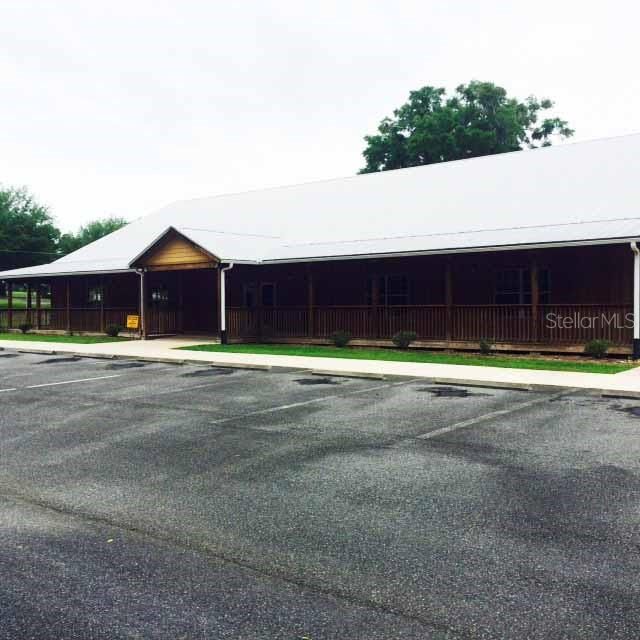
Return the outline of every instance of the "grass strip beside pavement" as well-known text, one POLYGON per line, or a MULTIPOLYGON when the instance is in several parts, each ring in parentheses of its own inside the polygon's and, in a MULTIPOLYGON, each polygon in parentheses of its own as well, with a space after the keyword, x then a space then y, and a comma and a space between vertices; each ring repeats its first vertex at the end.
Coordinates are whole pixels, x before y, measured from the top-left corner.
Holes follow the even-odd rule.
POLYGON ((321 357, 349 359, 463 365, 574 372, 608 374, 614 374, 631 369, 635 365, 619 362, 605 361, 601 362, 539 357, 525 357, 514 355, 487 355, 443 352, 413 349, 401 350, 389 348, 376 348, 350 347, 340 348, 328 346, 276 344, 205 344, 179 348, 179 349, 207 352, 314 357, 321 357))
POLYGON ((46 334, 5 332, 0 332, 0 340, 28 342, 41 342, 64 343, 87 344, 92 344, 114 342, 129 340, 129 338, 119 337, 99 336, 46 334))

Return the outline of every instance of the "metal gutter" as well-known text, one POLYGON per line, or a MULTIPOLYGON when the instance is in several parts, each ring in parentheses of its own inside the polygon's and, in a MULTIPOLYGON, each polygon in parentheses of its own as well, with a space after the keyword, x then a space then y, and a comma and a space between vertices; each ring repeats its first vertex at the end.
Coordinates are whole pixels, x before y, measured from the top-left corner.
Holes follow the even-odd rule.
POLYGON ((495 251, 511 251, 520 250, 588 246, 619 244, 625 244, 633 240, 632 236, 615 238, 592 240, 569 241, 546 243, 535 243, 512 245, 492 245, 460 248, 440 249, 417 251, 358 254, 348 254, 332 256, 326 256, 273 259, 264 259, 258 264, 276 264, 349 260, 403 257, 434 255, 445 255, 488 252, 495 251))
POLYGON ((55 273, 20 274, 12 275, 2 275, 0 272, 0 281, 5 280, 36 278, 44 278, 87 275, 104 274, 136 273, 136 269, 121 269, 119 270, 106 270, 84 271, 61 272, 55 273))
POLYGON ((220 288, 219 300, 220 312, 220 338, 221 344, 227 344, 228 340, 226 326, 226 284, 225 273, 234 268, 234 262, 229 262, 226 267, 219 266, 220 288))

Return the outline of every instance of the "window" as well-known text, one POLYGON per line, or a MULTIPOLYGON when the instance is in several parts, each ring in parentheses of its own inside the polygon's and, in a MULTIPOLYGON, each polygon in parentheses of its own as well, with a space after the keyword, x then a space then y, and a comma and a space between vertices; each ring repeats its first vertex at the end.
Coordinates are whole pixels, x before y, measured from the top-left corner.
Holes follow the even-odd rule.
POLYGON ((93 287, 89 287, 87 296, 88 304, 91 305, 100 305, 103 301, 103 291, 102 287, 95 286, 93 287))
POLYGON ((369 278, 366 299, 368 305, 372 305, 375 301, 374 298, 374 285, 378 286, 378 304, 383 306, 400 305, 404 305, 409 304, 409 282, 407 277, 403 275, 383 275, 369 278))
MULTIPOLYGON (((501 270, 496 273, 495 294, 495 304, 525 304, 527 305, 532 303, 531 291, 531 272, 529 268, 515 267, 501 270)), ((539 304, 549 304, 550 285, 549 269, 538 269, 538 278, 539 304)))
POLYGON ((248 283, 243 286, 243 306, 249 308, 254 308, 257 303, 257 287, 256 283, 248 283))
POLYGON ((151 288, 150 292, 151 302, 158 305, 167 305, 169 301, 169 291, 165 286, 161 285, 156 287, 151 288))
POLYGON ((257 283, 246 283, 243 288, 243 306, 250 308, 255 308, 259 300, 262 307, 273 307, 276 303, 276 287, 275 283, 260 283, 259 288, 257 283), (260 293, 258 299, 258 289, 260 293))
POLYGON ((275 283, 261 283, 261 302, 263 307, 271 307, 275 306, 275 283))

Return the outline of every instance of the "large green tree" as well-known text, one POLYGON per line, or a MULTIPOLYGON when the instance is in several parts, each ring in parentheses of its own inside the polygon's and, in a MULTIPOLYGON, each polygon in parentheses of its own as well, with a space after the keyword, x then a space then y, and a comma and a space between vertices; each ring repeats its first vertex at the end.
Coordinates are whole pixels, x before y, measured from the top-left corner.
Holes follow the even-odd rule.
POLYGON ((60 238, 59 247, 60 253, 64 255, 72 252, 121 228, 127 224, 127 221, 122 218, 116 217, 109 217, 107 218, 95 220, 84 225, 75 233, 69 233, 65 234, 60 238))
POLYGON ((565 120, 557 117, 542 117, 554 105, 550 99, 538 99, 532 96, 523 101, 507 96, 505 89, 489 82, 472 81, 468 84, 458 86, 452 95, 447 95, 445 89, 427 86, 410 93, 408 102, 394 111, 393 117, 383 118, 376 134, 365 137, 366 145, 363 155, 367 164, 359 173, 367 173, 501 153, 535 147, 551 145, 554 137, 563 138, 570 137, 574 133, 565 120))
POLYGON ((38 203, 30 193, 24 188, 0 188, 0 271, 8 269, 50 262, 57 257, 57 244, 61 234, 55 225, 47 207, 38 203))

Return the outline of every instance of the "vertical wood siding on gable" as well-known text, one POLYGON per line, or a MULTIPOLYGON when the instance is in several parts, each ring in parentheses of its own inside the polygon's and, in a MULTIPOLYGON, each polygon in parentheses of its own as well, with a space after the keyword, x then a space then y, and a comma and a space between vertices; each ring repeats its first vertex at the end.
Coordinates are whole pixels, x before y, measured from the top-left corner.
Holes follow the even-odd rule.
POLYGON ((214 260, 210 256, 191 244, 180 238, 172 238, 163 243, 149 254, 144 261, 145 266, 164 266, 188 264, 210 263, 214 260))

